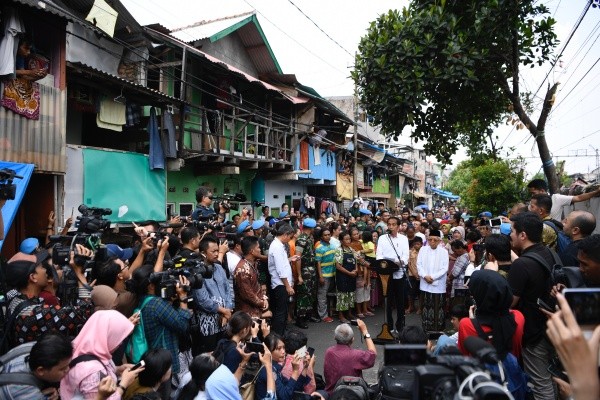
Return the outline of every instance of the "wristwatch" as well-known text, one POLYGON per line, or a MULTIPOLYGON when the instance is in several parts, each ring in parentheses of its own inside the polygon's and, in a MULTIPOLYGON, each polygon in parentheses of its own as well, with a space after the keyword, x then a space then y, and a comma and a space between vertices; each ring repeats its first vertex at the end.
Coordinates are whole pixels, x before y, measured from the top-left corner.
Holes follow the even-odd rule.
POLYGON ((371 335, 369 333, 365 333, 367 334, 363 334, 365 335, 363 336, 365 340, 371 338, 371 335))

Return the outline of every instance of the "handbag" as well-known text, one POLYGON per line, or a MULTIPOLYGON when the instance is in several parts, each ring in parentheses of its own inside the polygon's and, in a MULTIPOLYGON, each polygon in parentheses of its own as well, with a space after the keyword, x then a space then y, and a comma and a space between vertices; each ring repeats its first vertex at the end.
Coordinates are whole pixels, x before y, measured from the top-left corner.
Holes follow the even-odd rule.
POLYGON ((257 379, 260 372, 264 367, 265 366, 261 366, 261 367, 256 374, 252 380, 240 386, 240 394, 242 399, 245 400, 254 400, 255 398, 255 384, 257 379))

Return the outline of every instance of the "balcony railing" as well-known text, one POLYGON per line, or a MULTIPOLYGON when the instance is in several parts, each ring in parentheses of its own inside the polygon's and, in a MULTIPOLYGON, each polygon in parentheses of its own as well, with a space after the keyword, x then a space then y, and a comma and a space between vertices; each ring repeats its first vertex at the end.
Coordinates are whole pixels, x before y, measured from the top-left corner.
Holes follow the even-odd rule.
POLYGON ((292 154, 297 142, 294 135, 293 121, 282 122, 238 105, 228 104, 229 108, 218 110, 213 110, 202 107, 191 107, 186 113, 186 118, 184 128, 186 134, 184 158, 192 158, 200 156, 219 156, 247 161, 275 163, 282 165, 292 165, 292 154))

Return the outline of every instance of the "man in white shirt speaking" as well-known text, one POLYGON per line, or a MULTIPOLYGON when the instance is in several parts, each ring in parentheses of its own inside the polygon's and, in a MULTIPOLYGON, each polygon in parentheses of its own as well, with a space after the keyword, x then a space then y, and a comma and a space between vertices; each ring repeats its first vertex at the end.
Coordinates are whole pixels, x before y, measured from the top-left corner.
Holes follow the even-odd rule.
POLYGON ((391 333, 396 334, 403 329, 405 322, 405 311, 404 298, 406 282, 406 267, 408 263, 409 255, 409 245, 407 237, 398 233, 400 222, 397 217, 390 217, 387 223, 388 233, 381 236, 378 240, 376 255, 377 260, 387 259, 392 261, 401 266, 400 270, 393 273, 392 278, 389 282, 388 287, 388 296, 389 300, 386 312, 388 325, 396 328, 391 333), (396 321, 395 326, 392 315, 392 311, 394 304, 396 308, 396 321))
POLYGON ((422 314, 422 326, 425 331, 443 331, 445 321, 444 308, 444 297, 446 293, 446 279, 448 271, 449 261, 449 256, 447 251, 444 246, 439 245, 442 240, 440 230, 431 230, 428 240, 428 246, 422 247, 418 254, 417 263, 417 268, 420 279, 420 289, 423 295, 422 314))

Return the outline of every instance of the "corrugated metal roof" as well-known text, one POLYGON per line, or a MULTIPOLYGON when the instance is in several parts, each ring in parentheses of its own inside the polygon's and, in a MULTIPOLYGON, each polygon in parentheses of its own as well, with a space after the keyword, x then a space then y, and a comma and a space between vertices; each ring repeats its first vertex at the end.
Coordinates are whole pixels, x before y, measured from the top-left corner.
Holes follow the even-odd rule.
POLYGON ((65 91, 54 87, 38 84, 40 92, 39 119, 35 120, 23 117, 4 107, 0 107, 0 132, 2 132, 2 139, 0 139, 0 160, 35 164, 36 172, 64 173, 66 168, 66 100, 65 91))
POLYGON ((260 75, 274 72, 278 73, 282 73, 281 68, 254 12, 234 16, 208 21, 203 21, 184 27, 172 30, 171 36, 175 37, 183 42, 189 43, 204 39, 208 39, 213 43, 224 37, 235 32, 238 36, 260 75))
POLYGON ((155 39, 165 41, 181 48, 185 48, 193 55, 198 56, 223 67, 229 71, 239 75, 249 82, 259 84, 268 90, 277 92, 286 99, 294 103, 297 103, 293 98, 276 87, 253 76, 244 72, 241 70, 224 62, 219 59, 201 51, 188 44, 187 44, 180 40, 165 34, 161 33, 146 26, 146 32, 155 39))
POLYGON ((139 94, 153 98, 163 100, 161 101, 154 101, 148 104, 159 102, 166 103, 181 103, 181 100, 175 97, 171 96, 159 91, 128 80, 123 78, 92 67, 82 63, 75 63, 67 62, 67 66, 71 68, 74 72, 79 72, 76 70, 111 80, 117 84, 131 89, 139 94))

